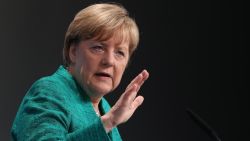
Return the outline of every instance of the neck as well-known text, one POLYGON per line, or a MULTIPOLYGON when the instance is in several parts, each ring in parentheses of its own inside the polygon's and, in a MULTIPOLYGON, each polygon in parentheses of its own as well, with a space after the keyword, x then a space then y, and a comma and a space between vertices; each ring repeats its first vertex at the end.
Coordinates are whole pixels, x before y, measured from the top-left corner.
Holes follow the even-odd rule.
POLYGON ((97 115, 99 115, 100 117, 101 113, 100 115, 99 105, 101 98, 100 96, 100 98, 96 98, 90 97, 92 103, 95 111, 97 115))

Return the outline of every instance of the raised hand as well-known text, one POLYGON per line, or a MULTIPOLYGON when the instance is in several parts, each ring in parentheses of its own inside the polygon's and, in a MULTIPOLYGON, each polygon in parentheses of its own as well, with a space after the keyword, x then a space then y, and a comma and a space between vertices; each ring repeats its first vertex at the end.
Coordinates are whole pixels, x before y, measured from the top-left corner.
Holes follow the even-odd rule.
POLYGON ((144 99, 142 96, 136 96, 140 88, 143 84, 148 78, 149 77, 149 73, 145 70, 143 70, 140 74, 135 77, 127 87, 125 91, 121 96, 114 106, 113 106, 109 112, 101 117, 105 130, 108 132, 114 127, 120 124, 125 122, 132 116, 135 111, 142 103, 144 99))

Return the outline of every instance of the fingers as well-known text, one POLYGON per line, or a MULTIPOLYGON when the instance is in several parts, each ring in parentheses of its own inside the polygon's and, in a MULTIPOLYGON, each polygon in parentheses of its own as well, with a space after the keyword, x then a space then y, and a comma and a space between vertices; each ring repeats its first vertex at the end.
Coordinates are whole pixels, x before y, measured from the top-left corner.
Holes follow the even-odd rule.
POLYGON ((143 84, 148 78, 149 77, 149 73, 145 70, 143 70, 141 74, 143 75, 143 77, 141 81, 140 80, 137 88, 137 92, 138 92, 140 88, 143 84))
MULTIPOLYGON (((140 74, 135 77, 127 87, 125 91, 118 100, 108 113, 110 115, 112 121, 112 125, 114 125, 116 126, 127 121, 133 114, 138 107, 143 103, 144 99, 142 96, 138 96, 136 97, 138 91, 145 81, 146 80, 148 79, 149 75, 149 73, 145 70, 143 70, 140 74)), ((106 126, 105 129, 107 132, 106 128, 106 126)), ((103 120, 104 122, 106 121, 104 120, 103 120)))
POLYGON ((143 70, 140 74, 135 77, 127 87, 124 93, 121 98, 121 101, 125 103, 123 104, 130 105, 134 101, 138 91, 139 91, 140 88, 143 84, 148 78, 149 77, 149 73, 145 70, 143 70))
MULTIPOLYGON (((129 112, 131 116, 137 108, 143 103, 144 99, 144 97, 142 96, 137 96, 136 98, 137 93, 136 88, 137 90, 137 85, 134 85, 130 87, 130 89, 123 94, 118 101, 118 103, 117 107, 122 107, 128 110, 124 111, 125 112, 129 112)), ((112 109, 114 107, 113 105, 112 109)))
POLYGON ((127 87, 126 90, 128 89, 133 85, 141 81, 143 77, 141 73, 135 77, 130 83, 127 87))
POLYGON ((126 90, 130 88, 131 86, 135 84, 138 85, 137 90, 135 91, 139 91, 140 88, 145 81, 146 80, 147 80, 149 76, 149 72, 148 74, 147 70, 143 70, 140 74, 135 77, 127 87, 126 90))
POLYGON ((121 97, 123 102, 124 102, 125 105, 131 105, 131 104, 134 100, 137 94, 137 90, 136 92, 138 86, 136 84, 132 86, 126 90, 122 97, 121 97))
POLYGON ((137 96, 131 105, 131 109, 134 111, 143 103, 144 99, 145 98, 141 96, 137 96))

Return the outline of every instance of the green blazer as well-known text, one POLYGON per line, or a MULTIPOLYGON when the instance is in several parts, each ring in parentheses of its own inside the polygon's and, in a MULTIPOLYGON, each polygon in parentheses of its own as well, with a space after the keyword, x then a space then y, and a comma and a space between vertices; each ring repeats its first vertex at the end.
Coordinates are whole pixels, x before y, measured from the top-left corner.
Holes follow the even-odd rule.
MULTIPOLYGON (((59 68, 53 75, 41 78, 33 84, 25 96, 20 106, 13 124, 11 131, 11 136, 14 141, 39 141, 43 140, 56 141, 122 141, 117 128, 115 128, 107 134, 100 119, 96 114, 93 107, 89 97, 85 93, 72 76, 62 65, 59 68)), ((110 107, 107 101, 103 97, 99 105, 103 115, 109 111, 110 107)))

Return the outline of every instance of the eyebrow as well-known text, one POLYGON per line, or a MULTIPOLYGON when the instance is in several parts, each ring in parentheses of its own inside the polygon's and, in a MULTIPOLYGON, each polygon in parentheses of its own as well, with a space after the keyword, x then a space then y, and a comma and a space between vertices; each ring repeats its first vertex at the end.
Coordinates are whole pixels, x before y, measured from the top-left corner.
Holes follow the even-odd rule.
MULTIPOLYGON (((120 44, 115 46, 119 49, 125 50, 128 50, 129 47, 123 46, 122 47, 120 42, 120 44)), ((107 45, 106 41, 93 41, 100 44, 106 47, 107 45)))
MULTIPOLYGON (((102 41, 100 41, 92 39, 90 43, 93 44, 99 44, 104 47, 107 47, 107 41, 106 40, 102 41)), ((116 43, 116 49, 122 50, 129 53, 129 46, 122 46, 121 43, 123 42, 118 43, 120 44, 116 43)))
POLYGON ((128 51, 129 49, 123 46, 119 46, 116 48, 123 50, 124 51, 128 51))

